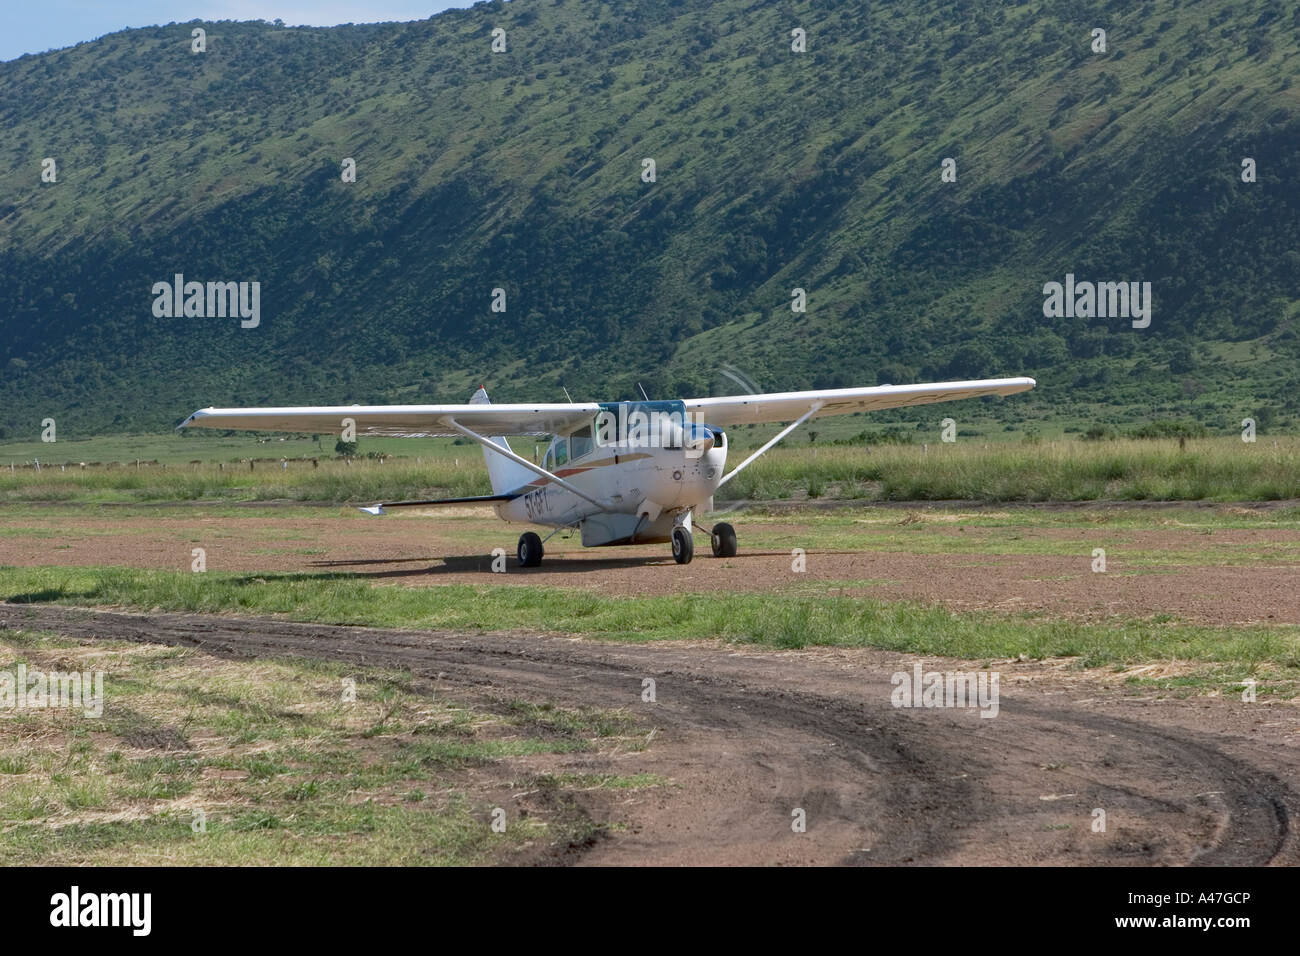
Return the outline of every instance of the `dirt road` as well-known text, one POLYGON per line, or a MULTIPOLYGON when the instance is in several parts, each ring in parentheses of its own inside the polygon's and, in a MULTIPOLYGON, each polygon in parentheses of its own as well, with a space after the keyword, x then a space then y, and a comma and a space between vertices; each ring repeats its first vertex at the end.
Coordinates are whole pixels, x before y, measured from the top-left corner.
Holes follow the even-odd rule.
MULTIPOLYGON (((1054 662, 994 664, 1001 677, 998 716, 984 719, 977 708, 900 709, 891 705, 892 674, 911 671, 917 657, 863 650, 771 652, 706 645, 627 646, 531 634, 479 635, 286 623, 279 620, 170 614, 128 614, 0 603, 0 627, 51 630, 82 639, 108 638, 192 646, 222 657, 300 656, 406 668, 433 681, 433 693, 460 700, 508 696, 575 705, 626 708, 654 733, 648 749, 620 756, 619 772, 660 774, 673 784, 630 795, 590 794, 582 807, 595 821, 621 823, 591 845, 562 852, 562 861, 583 864, 1296 864, 1300 850, 1292 822, 1300 811, 1300 710, 1288 703, 1209 698, 1178 700, 1133 696, 1121 686, 1077 678, 1054 662), (646 678, 654 681, 655 702, 643 701, 646 678), (807 832, 794 832, 798 811, 803 811, 807 832)), ((928 660, 924 670, 966 669, 961 662, 928 660)))

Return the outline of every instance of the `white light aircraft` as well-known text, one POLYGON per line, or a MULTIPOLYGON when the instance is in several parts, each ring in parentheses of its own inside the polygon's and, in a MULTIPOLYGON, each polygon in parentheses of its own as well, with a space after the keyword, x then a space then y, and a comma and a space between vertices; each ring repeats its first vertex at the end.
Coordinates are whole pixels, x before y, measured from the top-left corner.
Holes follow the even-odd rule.
MULTIPOLYGON (((483 446, 492 495, 383 503, 362 510, 376 515, 400 506, 491 504, 502 520, 555 528, 548 537, 564 529, 578 529, 585 547, 671 542, 674 560, 683 565, 693 557, 693 515, 710 511, 716 491, 802 424, 815 418, 993 395, 1010 395, 1034 388, 1033 378, 1022 378, 822 390, 663 401, 492 405, 481 387, 468 404, 207 409, 196 411, 179 426, 326 434, 354 428, 356 434, 414 437, 466 437, 483 446), (755 423, 789 423, 732 470, 726 471, 728 444, 724 426, 755 423), (506 436, 554 435, 540 464, 513 452, 506 436)), ((735 528, 720 521, 707 530, 715 557, 732 557, 737 551, 735 528)), ((537 567, 543 556, 543 539, 532 530, 520 536, 516 555, 522 567, 537 567)))

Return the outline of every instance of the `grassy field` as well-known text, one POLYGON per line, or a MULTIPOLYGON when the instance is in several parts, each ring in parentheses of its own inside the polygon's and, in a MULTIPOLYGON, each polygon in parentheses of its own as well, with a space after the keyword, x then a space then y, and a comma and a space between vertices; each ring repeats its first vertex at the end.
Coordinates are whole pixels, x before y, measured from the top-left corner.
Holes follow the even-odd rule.
MULTIPOLYGON (((1016 501, 1173 500, 1250 501, 1300 498, 1300 439, 1287 437, 1245 443, 1234 437, 1178 440, 1130 439, 1091 442, 1072 440, 1014 443, 962 439, 950 444, 821 445, 795 442, 778 447, 733 480, 719 497, 727 500, 833 498, 869 501, 950 500, 1016 501)), ((206 461, 88 467, 47 464, 40 469, 12 460, 0 469, 0 501, 8 503, 52 501, 118 502, 294 500, 340 502, 367 502, 437 495, 472 495, 490 492, 482 455, 477 448, 430 441, 408 442, 394 439, 406 456, 385 461, 294 458, 281 467, 280 457, 251 463, 206 461)), ((735 464, 748 443, 738 440, 731 456, 735 464)))
POLYGON ((82 643, 43 633, 0 631, 0 669, 104 671, 107 706, 100 717, 58 707, 10 710, 0 722, 0 858, 10 865, 438 865, 501 862, 590 837, 592 824, 565 809, 565 793, 578 788, 647 788, 664 782, 646 775, 574 774, 559 765, 565 755, 641 748, 645 737, 622 711, 576 711, 507 699, 477 710, 440 701, 408 673, 312 661, 223 661, 190 649, 115 642, 82 643), (545 790, 549 806, 506 821, 504 833, 491 830, 492 795, 505 789, 545 790), (344 698, 343 681, 354 681, 355 701, 344 698))
MULTIPOLYGON (((118 435, 69 440, 60 434, 59 440, 51 443, 41 442, 35 434, 31 440, 0 442, 0 467, 29 464, 34 458, 49 464, 110 463, 133 465, 137 460, 174 466, 196 461, 231 464, 245 462, 250 458, 276 462, 283 457, 294 459, 334 459, 336 435, 322 435, 317 439, 299 436, 261 436, 245 433, 229 435, 199 430, 162 434, 118 435)), ((455 439, 418 439, 363 437, 358 448, 359 456, 382 455, 416 458, 481 458, 480 449, 464 440, 458 445, 455 439)))
POLYGON ((525 629, 577 635, 606 640, 639 642, 687 639, 717 639, 738 644, 783 649, 817 646, 870 647, 971 660, 1074 658, 1080 667, 1126 667, 1157 662, 1191 662, 1202 665, 1198 679, 1227 688, 1248 677, 1274 682, 1272 692, 1293 695, 1300 672, 1300 628, 1285 626, 1217 627, 1173 621, 1167 615, 1093 623, 1064 620, 1040 614, 956 613, 937 607, 836 596, 747 593, 680 594, 670 601, 655 597, 613 597, 606 594, 554 588, 453 585, 421 589, 373 585, 348 573, 261 573, 257 575, 60 567, 26 568, 0 567, 0 598, 10 601, 208 613, 229 612, 282 615, 292 620, 400 627, 491 631, 525 629))

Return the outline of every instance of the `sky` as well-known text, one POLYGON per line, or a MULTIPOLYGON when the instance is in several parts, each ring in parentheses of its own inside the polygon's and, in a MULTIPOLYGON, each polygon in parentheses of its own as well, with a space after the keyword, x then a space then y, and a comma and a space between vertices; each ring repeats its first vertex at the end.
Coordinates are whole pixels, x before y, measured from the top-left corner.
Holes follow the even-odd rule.
POLYGON ((332 25, 351 22, 407 21, 425 18, 451 7, 469 7, 474 0, 352 0, 168 0, 5 0, 0 5, 0 61, 69 46, 129 27, 140 27, 195 20, 282 20, 289 25, 332 25))

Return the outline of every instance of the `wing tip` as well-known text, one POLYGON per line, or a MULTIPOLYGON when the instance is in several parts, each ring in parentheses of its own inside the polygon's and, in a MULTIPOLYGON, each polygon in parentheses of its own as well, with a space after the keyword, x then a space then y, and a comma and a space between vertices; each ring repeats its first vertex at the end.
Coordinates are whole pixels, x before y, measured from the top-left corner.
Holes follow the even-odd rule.
POLYGON ((194 424, 199 420, 215 411, 212 405, 207 407, 196 410, 187 417, 177 426, 177 430, 182 429, 194 424))

